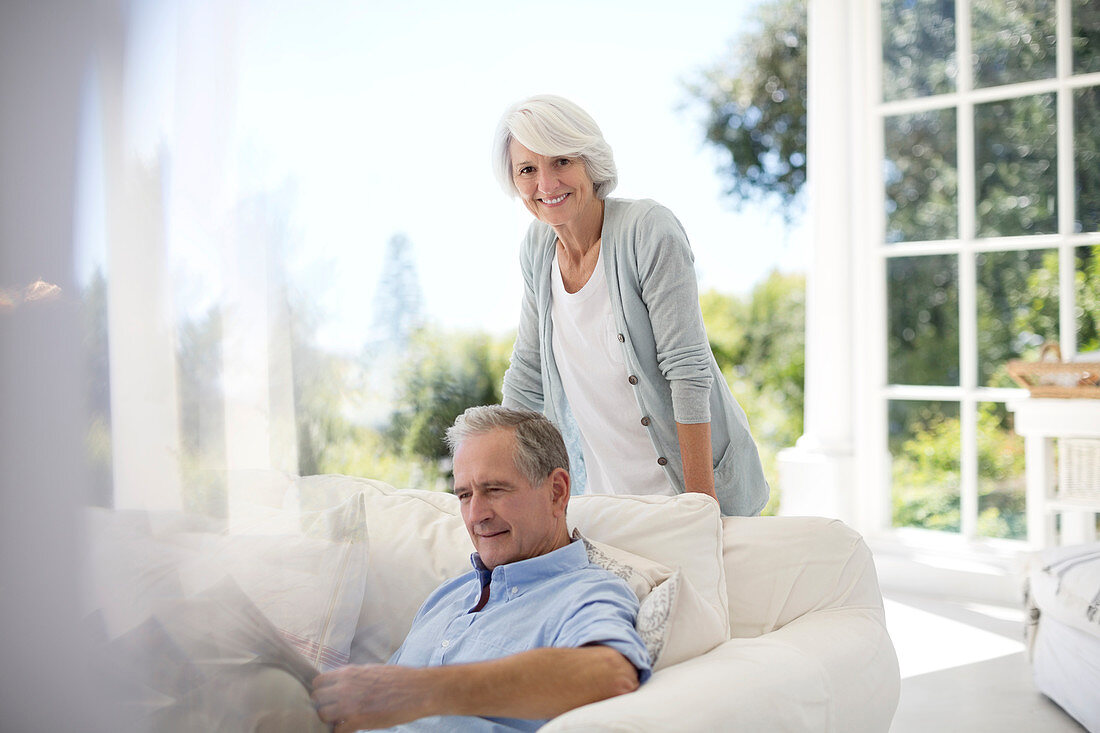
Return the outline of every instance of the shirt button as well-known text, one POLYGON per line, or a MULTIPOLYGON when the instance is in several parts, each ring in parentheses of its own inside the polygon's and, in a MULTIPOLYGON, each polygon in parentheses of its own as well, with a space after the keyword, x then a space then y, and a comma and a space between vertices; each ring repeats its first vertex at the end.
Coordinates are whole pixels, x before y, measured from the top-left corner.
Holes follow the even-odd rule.
POLYGON ((644 426, 649 426, 650 424, 650 419, 647 417, 643 417, 641 420, 641 424, 644 426))
POLYGON ((620 332, 617 336, 619 342, 621 343, 625 343, 625 336, 621 333, 620 332))
POLYGON ((510 590, 510 594, 515 596, 518 592, 518 588, 513 586, 510 590))
POLYGON ((449 647, 449 641, 447 640, 443 640, 441 644, 442 647, 445 648, 449 647))
POLYGON ((657 459, 657 463, 661 466, 665 466, 668 462, 666 458, 664 457, 660 457, 657 459))
POLYGON ((628 381, 631 385, 635 385, 638 383, 638 379, 636 376, 632 375, 628 377, 628 381))

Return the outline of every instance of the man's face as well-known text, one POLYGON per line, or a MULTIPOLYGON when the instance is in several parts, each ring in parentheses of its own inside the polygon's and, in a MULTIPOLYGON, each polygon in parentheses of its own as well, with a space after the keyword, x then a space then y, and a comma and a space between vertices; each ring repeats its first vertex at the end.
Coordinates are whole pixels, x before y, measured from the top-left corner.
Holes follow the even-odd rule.
POLYGON ((455 494, 459 498, 462 516, 474 546, 488 569, 545 554, 569 542, 564 520, 568 494, 568 474, 559 468, 537 486, 532 486, 527 478, 516 469, 514 458, 514 432, 510 429, 503 428, 467 438, 455 452, 453 461, 455 494))

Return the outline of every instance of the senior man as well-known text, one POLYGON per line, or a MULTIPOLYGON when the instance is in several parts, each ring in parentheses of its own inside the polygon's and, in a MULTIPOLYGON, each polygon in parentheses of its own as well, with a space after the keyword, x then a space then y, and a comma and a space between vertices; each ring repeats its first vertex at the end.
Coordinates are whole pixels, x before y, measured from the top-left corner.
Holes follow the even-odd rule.
POLYGON ((539 413, 494 406, 469 408, 446 433, 453 457, 455 493, 474 548, 471 573, 446 581, 423 603, 404 642, 387 665, 350 666, 316 677, 312 698, 323 721, 335 724, 336 733, 415 722, 401 730, 534 730, 553 717, 574 708, 636 689, 651 673, 646 650, 634 627, 639 602, 625 582, 589 562, 582 542, 571 542, 565 519, 570 490, 567 453, 559 430, 539 413))

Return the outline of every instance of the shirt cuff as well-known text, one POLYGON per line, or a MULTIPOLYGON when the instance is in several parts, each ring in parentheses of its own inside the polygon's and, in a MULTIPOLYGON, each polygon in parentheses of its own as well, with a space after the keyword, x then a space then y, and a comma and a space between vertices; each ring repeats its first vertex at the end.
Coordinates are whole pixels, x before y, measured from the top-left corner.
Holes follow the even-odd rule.
POLYGON ((694 385, 684 380, 672 380, 670 384, 672 397, 674 416, 676 422, 683 424, 694 424, 710 422, 710 387, 694 385))

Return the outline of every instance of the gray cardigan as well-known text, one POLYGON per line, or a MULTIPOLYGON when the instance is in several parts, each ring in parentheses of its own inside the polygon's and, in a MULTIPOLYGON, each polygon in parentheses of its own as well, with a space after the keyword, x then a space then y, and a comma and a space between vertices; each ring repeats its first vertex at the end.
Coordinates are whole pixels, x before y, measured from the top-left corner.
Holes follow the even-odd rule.
MULTIPOLYGON (((607 279, 612 308, 633 391, 658 458, 676 491, 683 493, 684 484, 676 422, 687 424, 710 422, 716 491, 723 515, 757 515, 767 502, 769 491, 743 409, 732 396, 713 357, 702 320, 692 253, 684 230, 672 213, 652 200, 606 199, 600 255, 607 279)), ((566 398, 552 350, 551 293, 551 266, 556 253, 556 234, 548 225, 537 221, 530 226, 521 249, 521 266, 525 287, 516 341, 503 385, 503 404, 543 412, 562 429, 570 455, 574 493, 584 493, 585 477, 579 431, 566 398)))

